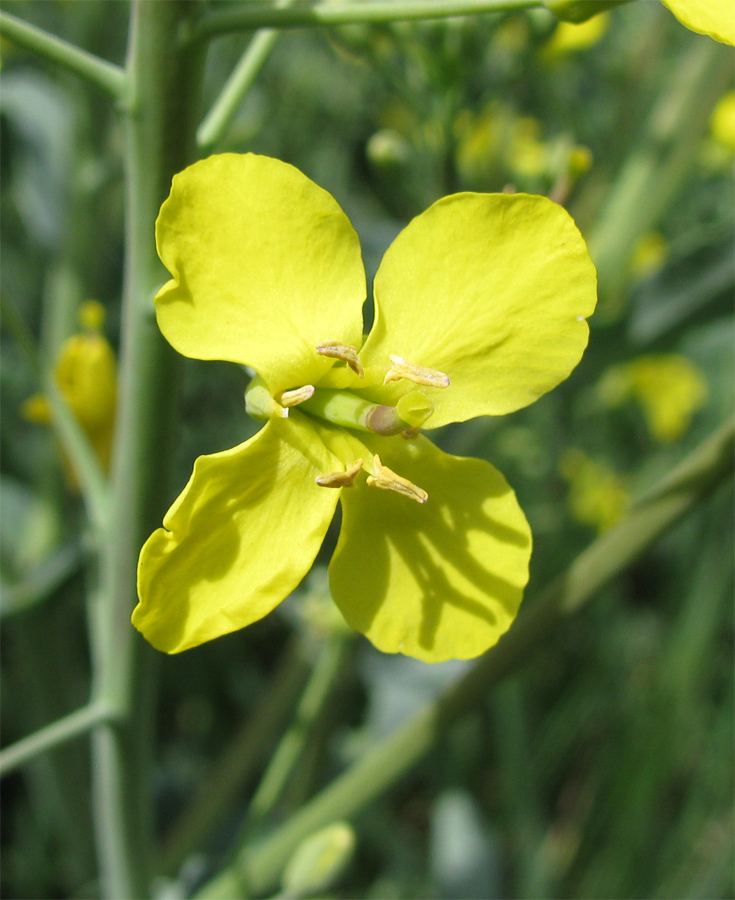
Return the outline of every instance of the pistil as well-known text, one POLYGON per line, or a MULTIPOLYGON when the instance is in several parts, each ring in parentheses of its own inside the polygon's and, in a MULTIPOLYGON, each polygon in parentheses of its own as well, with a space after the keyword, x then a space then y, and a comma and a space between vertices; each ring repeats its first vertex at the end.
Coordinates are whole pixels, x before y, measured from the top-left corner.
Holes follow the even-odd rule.
POLYGON ((347 391, 333 389, 317 388, 312 397, 302 402, 300 408, 306 412, 339 426, 386 436, 396 435, 412 425, 400 417, 396 408, 374 403, 347 391))

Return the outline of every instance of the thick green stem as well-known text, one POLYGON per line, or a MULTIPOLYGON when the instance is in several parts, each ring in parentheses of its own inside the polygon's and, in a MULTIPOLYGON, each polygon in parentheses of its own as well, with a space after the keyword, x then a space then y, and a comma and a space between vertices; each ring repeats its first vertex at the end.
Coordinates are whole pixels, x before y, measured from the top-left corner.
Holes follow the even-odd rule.
POLYGON ((138 0, 133 6, 126 71, 130 90, 125 126, 126 227, 119 407, 111 479, 110 525, 101 560, 100 590, 93 620, 94 644, 95 700, 110 706, 117 712, 118 722, 98 728, 93 740, 93 793, 103 896, 119 898, 148 896, 147 868, 152 844, 147 759, 152 715, 145 699, 154 679, 144 678, 143 653, 153 653, 134 633, 129 618, 136 599, 136 563, 144 538, 159 523, 168 501, 167 476, 172 448, 171 436, 178 378, 178 358, 157 329, 151 299, 165 275, 155 251, 154 223, 161 203, 168 193, 172 175, 186 166, 195 156, 194 138, 201 80, 202 53, 180 50, 174 36, 195 7, 188 2, 138 0))
POLYGON ((358 23, 381 23, 406 20, 443 18, 451 16, 505 12, 541 6, 543 0, 391 0, 387 2, 331 2, 324 0, 320 3, 288 8, 259 4, 246 5, 238 8, 205 16, 188 33, 184 31, 184 41, 207 39, 228 32, 268 27, 281 28, 328 26, 358 23))
POLYGON ((80 76, 118 100, 123 98, 126 85, 124 72, 120 67, 99 58, 61 39, 25 22, 6 12, 0 12, 0 35, 18 45, 80 76))
POLYGON ((488 688, 522 665, 563 619, 589 602, 604 584, 620 573, 683 515, 694 508, 732 473, 735 427, 731 422, 708 440, 632 509, 628 517, 593 543, 584 553, 532 603, 499 644, 474 665, 467 674, 435 701, 426 706, 314 798, 269 837, 241 851, 234 869, 226 870, 197 895, 203 898, 225 897, 242 882, 256 895, 275 887, 282 868, 303 838, 333 821, 354 816, 414 766, 446 731, 448 725, 487 695, 488 688))

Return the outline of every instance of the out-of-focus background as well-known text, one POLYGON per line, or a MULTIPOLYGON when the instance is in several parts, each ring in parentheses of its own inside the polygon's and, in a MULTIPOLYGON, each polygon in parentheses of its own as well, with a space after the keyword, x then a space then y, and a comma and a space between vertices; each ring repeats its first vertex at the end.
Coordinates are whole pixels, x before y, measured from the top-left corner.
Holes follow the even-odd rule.
MULTIPOLYGON (((444 450, 491 460, 513 484, 533 529, 535 545, 528 601, 679 460, 731 415, 733 407, 733 252, 735 112, 730 51, 683 28, 660 3, 632 3, 576 26, 559 23, 545 10, 421 23, 284 32, 217 151, 257 151, 293 163, 337 198, 360 234, 369 277, 402 224, 447 192, 513 190, 550 195, 569 207, 600 266, 601 293, 587 354, 569 380, 525 411, 445 428, 434 435, 444 450)), ((700 506, 449 731, 424 762, 356 820, 357 850, 329 896, 362 898, 733 897, 733 533, 731 492, 726 488, 700 506)), ((113 107, 102 94, 3 41, 0 106, 2 284, 47 359, 57 362, 68 337, 85 329, 118 346, 123 224, 121 129, 113 107)), ((243 631, 160 662, 154 789, 161 865, 160 896, 193 888, 213 868, 238 829, 243 812, 293 707, 321 635, 335 629, 324 572, 337 535, 333 531, 307 581, 276 613, 243 631), (226 785, 218 819, 193 848, 181 828, 199 786, 260 729, 252 759, 226 785), (275 681, 290 653, 292 685, 275 681), (263 709, 281 710, 269 727, 263 709)), ((74 481, 47 424, 36 378, 16 338, 4 330, 0 366, 2 396, 1 545, 3 743, 8 744, 87 702, 90 676, 84 596, 89 579, 84 516, 74 481)), ((89 793, 89 751, 82 739, 23 768, 3 781, 2 895, 9 898, 97 897, 89 793)), ((465 669, 466 663, 427 664, 381 654, 356 635, 324 711, 272 817, 278 822, 465 669)), ((186 360, 173 497, 184 486, 196 456, 234 446, 256 431, 244 412, 245 372, 233 364, 186 360)), ((129 9, 125 2, 4 2, 6 10, 122 65, 129 9)), ((214 40, 207 61, 205 108, 212 102, 246 45, 248 34, 214 40)))

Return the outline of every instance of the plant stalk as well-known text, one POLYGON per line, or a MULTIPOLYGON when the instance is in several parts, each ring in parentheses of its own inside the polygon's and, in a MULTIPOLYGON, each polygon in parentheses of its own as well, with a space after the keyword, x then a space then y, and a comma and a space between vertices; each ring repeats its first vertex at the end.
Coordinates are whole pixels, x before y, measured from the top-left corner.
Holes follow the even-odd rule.
POLYGON ((98 87, 117 100, 122 100, 126 86, 125 72, 120 67, 87 52, 66 41, 28 23, 6 12, 0 12, 0 35, 18 45, 80 76, 90 83, 98 87))
POLYGON ((284 8, 263 4, 247 4, 234 9, 206 15, 188 31, 183 30, 183 39, 185 43, 208 39, 226 33, 257 28, 286 28, 328 26, 362 23, 384 23, 396 21, 443 18, 453 16, 507 12, 541 6, 543 0, 400 0, 357 2, 332 2, 324 0, 318 4, 284 8))
POLYGON ((129 618, 136 599, 136 568, 139 549, 149 532, 159 523, 167 505, 173 422, 179 377, 179 358, 161 336, 154 319, 152 297, 165 275, 155 250, 154 224, 160 205, 168 193, 172 176, 193 160, 203 57, 198 49, 181 50, 174 37, 196 7, 188 0, 137 0, 132 8, 126 75, 129 85, 129 101, 125 112, 126 252, 125 259, 118 417, 112 465, 109 528, 100 561, 100 586, 93 612, 93 701, 111 706, 117 719, 96 729, 93 739, 93 797, 103 897, 140 898, 148 896, 152 838, 149 769, 154 677, 150 671, 153 652, 132 629, 129 618))

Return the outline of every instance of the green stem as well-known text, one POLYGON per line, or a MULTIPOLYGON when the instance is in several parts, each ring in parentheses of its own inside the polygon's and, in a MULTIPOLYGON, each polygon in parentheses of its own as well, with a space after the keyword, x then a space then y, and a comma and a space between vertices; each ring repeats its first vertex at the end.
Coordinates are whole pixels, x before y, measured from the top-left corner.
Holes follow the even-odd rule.
POLYGON ((635 245, 644 234, 655 227, 681 185, 685 175, 696 158, 696 154, 707 128, 712 110, 732 78, 732 50, 713 41, 692 40, 691 48, 675 69, 670 83, 646 120, 643 133, 635 147, 627 157, 601 212, 588 242, 591 255, 598 269, 601 304, 600 311, 610 319, 618 315, 629 277, 629 263, 635 245))
POLYGON ((120 67, 99 58, 66 41, 25 22, 6 12, 0 12, 0 35, 18 45, 78 75, 98 87, 117 100, 121 100, 124 96, 126 85, 125 73, 120 67))
POLYGON ((20 740, 0 752, 0 776, 1 778, 40 755, 88 732, 100 723, 110 719, 113 711, 100 704, 91 704, 77 711, 72 713, 20 740))
POLYGON ((346 635, 338 634, 327 640, 306 686, 291 726, 282 739, 250 804, 244 830, 246 834, 251 834, 276 805, 288 780, 312 735, 315 724, 333 690, 338 676, 342 669, 348 648, 346 635))
POLYGON ((75 539, 44 559, 19 582, 4 587, 0 601, 0 616, 4 617, 19 613, 37 604, 53 594, 82 567, 84 560, 84 553, 81 545, 75 539))
POLYGON ((167 837, 161 852, 160 872, 174 875, 188 855, 200 849, 216 826, 231 809, 275 742, 309 672, 309 668, 301 641, 294 641, 293 645, 285 650, 277 672, 253 713, 239 730, 215 767, 201 782, 191 803, 167 837))
POLYGON ((197 9, 195 3, 139 0, 133 4, 126 69, 131 97, 125 122, 126 250, 124 276, 119 405, 112 467, 110 525, 101 559, 100 588, 93 616, 94 660, 93 697, 118 711, 119 721, 98 727, 93 739, 93 794, 103 897, 147 897, 152 838, 149 770, 150 709, 143 695, 152 701, 153 679, 144 677, 152 651, 134 632, 129 620, 135 602, 137 557, 144 539, 160 521, 169 499, 168 482, 178 379, 178 357, 158 332, 151 300, 165 273, 156 255, 153 226, 160 206, 169 191, 172 176, 195 157, 194 137, 201 84, 202 53, 179 50, 175 37, 184 20, 197 9))
POLYGON ((419 19, 433 19, 453 16, 505 12, 542 6, 544 0, 400 0, 357 2, 331 2, 325 0, 314 5, 286 8, 257 4, 243 6, 233 10, 206 15, 183 37, 185 42, 196 41, 235 31, 266 27, 283 28, 330 26, 359 23, 381 23, 419 19))
MULTIPOLYGON (((200 125, 196 135, 198 147, 203 154, 210 153, 222 139, 230 125, 243 99, 250 89, 262 67, 270 55, 278 40, 279 32, 273 29, 262 29, 256 32, 211 109, 200 125)), ((294 0, 276 0, 275 7, 289 7, 294 0)))
POLYGON ((103 541, 106 530, 109 501, 109 490, 107 480, 97 457, 83 429, 54 381, 53 376, 49 376, 45 383, 45 391, 51 410, 53 426, 78 478, 88 517, 98 545, 103 541))
POLYGON ((706 441, 630 511, 625 520, 599 538, 533 602, 497 646, 476 663, 461 680, 414 715, 405 725, 381 742, 268 837, 241 850, 235 866, 214 879, 198 896, 208 898, 223 896, 221 887, 245 883, 257 895, 276 886, 281 870, 301 840, 334 820, 352 818, 416 764, 446 731, 447 726, 474 705, 486 698, 489 687, 520 667, 566 616, 575 612, 591 600, 604 584, 620 573, 683 515, 695 507, 732 473, 735 427, 731 422, 706 441))

